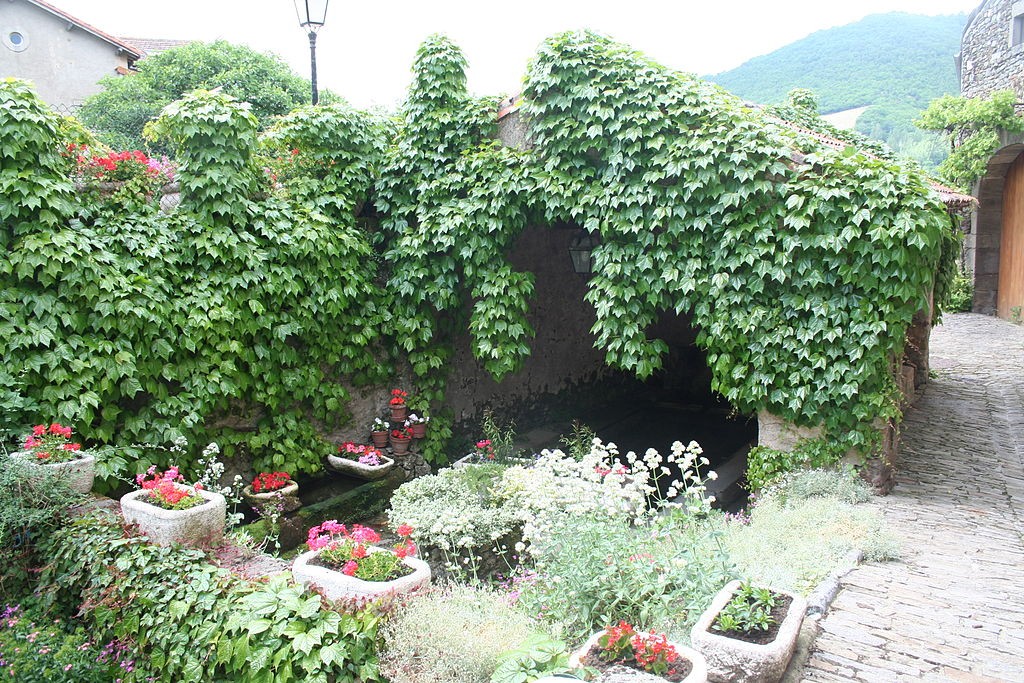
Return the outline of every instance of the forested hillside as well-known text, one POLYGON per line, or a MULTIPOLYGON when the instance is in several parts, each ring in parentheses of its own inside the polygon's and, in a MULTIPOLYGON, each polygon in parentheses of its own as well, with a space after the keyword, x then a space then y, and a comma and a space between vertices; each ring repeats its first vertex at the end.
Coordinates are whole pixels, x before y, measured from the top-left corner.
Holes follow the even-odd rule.
POLYGON ((863 106, 872 106, 858 120, 856 130, 886 142, 900 153, 916 159, 928 167, 933 167, 945 157, 946 145, 934 135, 916 129, 912 122, 933 98, 946 94, 957 94, 959 89, 954 57, 958 51, 966 15, 928 17, 903 13, 871 15, 859 22, 818 32, 769 54, 754 58, 735 69, 708 78, 740 96, 759 103, 777 103, 783 101, 790 89, 798 87, 811 89, 818 97, 823 114, 863 106))

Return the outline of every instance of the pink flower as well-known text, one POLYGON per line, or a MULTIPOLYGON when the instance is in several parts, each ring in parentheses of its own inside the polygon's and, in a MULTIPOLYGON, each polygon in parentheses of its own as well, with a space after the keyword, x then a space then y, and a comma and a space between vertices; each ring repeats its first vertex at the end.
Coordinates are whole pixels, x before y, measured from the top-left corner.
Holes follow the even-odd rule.
POLYGON ((354 540, 360 543, 373 544, 380 541, 380 535, 371 528, 358 525, 354 525, 351 536, 354 540))
POLYGON ((350 560, 344 565, 342 569, 342 573, 349 576, 354 576, 356 572, 357 568, 357 564, 354 560, 350 560))

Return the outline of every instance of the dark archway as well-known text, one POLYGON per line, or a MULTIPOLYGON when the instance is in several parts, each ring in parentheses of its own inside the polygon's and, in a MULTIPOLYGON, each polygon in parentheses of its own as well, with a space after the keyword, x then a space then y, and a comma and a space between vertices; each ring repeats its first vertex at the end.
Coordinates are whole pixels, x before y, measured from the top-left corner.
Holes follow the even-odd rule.
MULTIPOLYGON (((974 196, 978 199, 979 205, 972 222, 974 280, 975 284, 973 310, 979 313, 1008 316, 1011 306, 1007 297, 1003 297, 1003 314, 999 310, 1000 299, 999 294, 1001 269, 1024 268, 1024 252, 1003 254, 1004 207, 1006 200, 1007 179, 1015 163, 1024 151, 1024 139, 1004 135, 1001 148, 989 160, 986 173, 975 186, 974 196)), ((1011 240, 1008 245, 1012 248, 1015 243, 1011 240)))

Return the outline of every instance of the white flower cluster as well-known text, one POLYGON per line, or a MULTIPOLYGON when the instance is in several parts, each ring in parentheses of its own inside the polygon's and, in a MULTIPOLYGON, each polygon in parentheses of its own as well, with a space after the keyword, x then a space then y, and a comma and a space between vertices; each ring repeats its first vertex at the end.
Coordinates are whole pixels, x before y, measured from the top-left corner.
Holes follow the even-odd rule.
POLYGON ((205 489, 223 495, 232 510, 228 524, 228 528, 240 523, 244 515, 235 511, 241 500, 241 491, 243 484, 241 475, 235 475, 230 486, 221 484, 225 469, 224 464, 219 460, 220 450, 219 445, 215 442, 211 442, 206 446, 197 462, 200 474, 197 480, 205 489))
POLYGON ((545 451, 531 468, 513 467, 506 471, 497 494, 508 499, 512 507, 522 515, 525 542, 536 545, 551 537, 558 526, 580 518, 618 520, 639 524, 663 507, 685 507, 694 513, 708 509, 710 502, 704 495, 704 487, 698 468, 708 463, 696 441, 686 445, 676 441, 667 457, 649 448, 642 457, 631 451, 624 456, 625 463, 620 462, 615 443, 604 444, 595 437, 590 452, 577 461, 559 450, 545 451), (665 481, 674 472, 681 478, 665 481))

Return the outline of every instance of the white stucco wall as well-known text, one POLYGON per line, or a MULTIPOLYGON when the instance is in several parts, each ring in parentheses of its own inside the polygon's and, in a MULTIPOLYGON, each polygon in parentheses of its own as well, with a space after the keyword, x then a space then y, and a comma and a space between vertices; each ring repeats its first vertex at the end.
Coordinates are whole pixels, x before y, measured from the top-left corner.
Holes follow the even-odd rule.
POLYGON ((128 67, 127 55, 120 54, 117 47, 51 13, 23 0, 0 0, 0 77, 15 77, 32 80, 41 99, 61 111, 78 107, 86 97, 99 91, 98 80, 106 75, 115 75, 117 66, 128 67), (16 31, 26 38, 25 48, 21 52, 12 50, 6 40, 10 33, 16 31))

